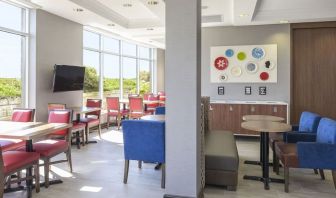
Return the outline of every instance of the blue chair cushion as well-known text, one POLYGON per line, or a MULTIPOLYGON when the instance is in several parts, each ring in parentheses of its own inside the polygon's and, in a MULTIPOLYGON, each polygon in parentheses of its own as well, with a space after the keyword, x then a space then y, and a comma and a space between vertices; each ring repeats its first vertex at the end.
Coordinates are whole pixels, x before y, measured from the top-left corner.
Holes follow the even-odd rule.
POLYGON ((159 121, 135 120, 124 120, 122 123, 123 128, 124 148, 124 154, 126 160, 139 160, 149 162, 154 162, 165 163, 165 122, 159 121))
POLYGON ((316 133, 319 122, 321 118, 319 115, 314 113, 308 112, 304 111, 306 112, 302 112, 300 119, 299 130, 299 132, 307 132, 316 133))
POLYGON ((328 118, 322 118, 318 127, 317 132, 317 142, 322 143, 336 144, 336 121, 328 118))
POLYGON ((158 115, 165 115, 165 107, 157 107, 155 110, 155 114, 158 115))

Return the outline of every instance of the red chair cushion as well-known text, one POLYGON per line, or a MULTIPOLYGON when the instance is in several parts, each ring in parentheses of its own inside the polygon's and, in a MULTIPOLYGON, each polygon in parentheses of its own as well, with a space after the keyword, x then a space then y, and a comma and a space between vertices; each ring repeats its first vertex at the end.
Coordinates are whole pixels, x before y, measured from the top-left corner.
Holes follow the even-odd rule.
POLYGON ((15 151, 8 151, 2 153, 3 157, 4 167, 4 174, 6 175, 17 170, 19 170, 23 167, 33 163, 39 160, 40 156, 39 154, 35 152, 15 151))
POLYGON ((82 118, 81 117, 80 122, 87 124, 91 126, 96 126, 100 124, 100 120, 95 118, 91 118, 89 117, 87 118, 82 118))
POLYGON ((28 110, 21 109, 19 110, 14 110, 13 114, 12 115, 12 119, 10 120, 17 122, 30 122, 32 120, 33 112, 32 110, 26 109, 28 110))
POLYGON ((72 130, 75 131, 83 129, 87 126, 85 125, 87 124, 78 122, 73 122, 72 130))
POLYGON ((49 139, 41 141, 40 141, 33 144, 33 148, 35 152, 39 153, 41 156, 42 157, 50 157, 60 153, 64 152, 68 150, 69 144, 67 141, 63 140, 56 140, 49 139))
POLYGON ((18 139, 12 139, 0 138, 0 145, 3 152, 6 151, 15 150, 21 147, 25 146, 25 141, 18 139))

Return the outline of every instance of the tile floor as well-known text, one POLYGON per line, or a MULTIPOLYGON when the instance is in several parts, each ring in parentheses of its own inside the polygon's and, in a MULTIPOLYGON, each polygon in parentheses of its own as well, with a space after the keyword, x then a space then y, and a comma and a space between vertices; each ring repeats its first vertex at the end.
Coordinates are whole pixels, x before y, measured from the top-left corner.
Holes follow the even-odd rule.
MULTIPOLYGON (((122 184, 123 176, 123 153, 122 132, 115 130, 108 131, 104 130, 103 136, 103 140, 99 140, 98 144, 91 144, 78 150, 74 146, 72 151, 74 172, 69 174, 67 164, 60 164, 52 166, 53 176, 61 179, 65 182, 62 184, 50 186, 49 189, 42 188, 39 194, 34 193, 32 197, 41 198, 75 198, 73 197, 87 198, 162 198, 164 193, 160 186, 160 181, 161 175, 160 171, 154 171, 154 164, 144 164, 140 171, 137 167, 137 162, 131 162, 128 184, 126 185, 122 184)), ((249 159, 253 160, 258 158, 258 141, 254 139, 243 139, 239 138, 237 142, 240 158, 240 169, 238 190, 235 192, 227 191, 222 188, 209 186, 205 190, 205 198, 243 198, 247 197, 256 198, 264 197, 281 198, 310 198, 308 197, 332 198, 336 198, 336 192, 333 186, 330 171, 326 172, 326 180, 322 182, 318 176, 313 174, 313 170, 294 170, 291 172, 290 189, 290 193, 283 193, 283 184, 271 184, 271 190, 267 191, 263 190, 263 185, 259 182, 242 180, 243 174, 259 175, 261 172, 258 166, 247 165, 243 164, 244 160, 249 159)), ((4 198, 14 198, 25 197, 25 192, 17 192, 5 194, 4 198)), ((271 176, 276 176, 272 172, 271 176)))

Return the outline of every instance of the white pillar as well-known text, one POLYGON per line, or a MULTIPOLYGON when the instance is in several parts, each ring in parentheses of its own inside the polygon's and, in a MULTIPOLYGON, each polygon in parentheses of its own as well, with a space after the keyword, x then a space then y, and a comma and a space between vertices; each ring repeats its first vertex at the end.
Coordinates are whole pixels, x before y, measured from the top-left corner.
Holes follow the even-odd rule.
POLYGON ((200 185, 200 154, 199 150, 200 144, 200 108, 201 86, 201 50, 201 0, 166 0, 166 53, 165 76, 165 84, 167 96, 166 107, 166 197, 199 197, 200 185))

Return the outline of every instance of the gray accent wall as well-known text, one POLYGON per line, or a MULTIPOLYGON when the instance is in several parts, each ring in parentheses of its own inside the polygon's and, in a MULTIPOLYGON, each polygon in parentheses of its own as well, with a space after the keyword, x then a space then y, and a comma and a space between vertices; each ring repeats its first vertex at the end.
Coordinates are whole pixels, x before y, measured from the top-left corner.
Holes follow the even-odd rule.
POLYGON ((263 25, 255 26, 233 27, 206 27, 202 28, 202 95, 210 96, 211 99, 220 100, 232 100, 265 101, 271 100, 272 101, 281 101, 290 102, 290 26, 287 24, 282 24, 280 25, 263 25), (278 48, 278 83, 210 83, 210 47, 214 46, 239 45, 261 45, 264 44, 277 44, 278 48), (259 86, 267 86, 267 95, 259 95, 259 86), (217 90, 218 86, 225 86, 225 95, 218 95, 217 90), (245 95, 244 90, 245 86, 252 86, 252 95, 245 95))
POLYGON ((157 91, 164 91, 165 89, 165 56, 165 50, 163 49, 157 49, 157 64, 156 73, 157 87, 157 91))
POLYGON ((53 93, 52 91, 53 75, 53 69, 55 64, 63 64, 81 66, 83 65, 83 26, 77 23, 52 14, 42 10, 33 10, 31 13, 31 38, 30 47, 31 51, 30 58, 30 63, 29 67, 33 70, 29 70, 29 88, 28 96, 30 100, 29 103, 29 107, 36 108, 36 121, 47 121, 47 107, 48 103, 64 103, 68 106, 81 106, 83 91, 77 91, 53 93))

